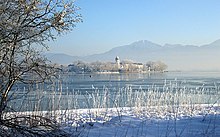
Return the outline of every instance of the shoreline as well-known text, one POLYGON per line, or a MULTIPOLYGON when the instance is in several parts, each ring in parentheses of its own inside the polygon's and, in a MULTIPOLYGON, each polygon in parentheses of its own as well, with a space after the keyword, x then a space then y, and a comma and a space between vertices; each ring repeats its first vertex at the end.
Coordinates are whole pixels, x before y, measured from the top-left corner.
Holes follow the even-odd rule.
POLYGON ((89 74, 144 74, 157 73, 166 73, 169 71, 144 71, 140 72, 100 72, 86 73, 89 74))

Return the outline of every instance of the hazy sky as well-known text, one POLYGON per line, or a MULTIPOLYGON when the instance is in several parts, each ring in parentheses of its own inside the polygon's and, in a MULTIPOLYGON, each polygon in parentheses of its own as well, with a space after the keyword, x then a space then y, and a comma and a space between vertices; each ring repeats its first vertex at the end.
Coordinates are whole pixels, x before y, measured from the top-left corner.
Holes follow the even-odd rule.
POLYGON ((220 0, 77 0, 76 5, 82 9, 79 11, 83 17, 83 23, 78 24, 72 32, 59 38, 54 42, 50 42, 51 52, 60 53, 65 53, 71 55, 88 55, 96 53, 102 53, 109 50, 114 47, 125 45, 132 43, 139 40, 148 40, 162 45, 167 43, 172 44, 186 44, 201 45, 210 43, 220 38, 220 0))

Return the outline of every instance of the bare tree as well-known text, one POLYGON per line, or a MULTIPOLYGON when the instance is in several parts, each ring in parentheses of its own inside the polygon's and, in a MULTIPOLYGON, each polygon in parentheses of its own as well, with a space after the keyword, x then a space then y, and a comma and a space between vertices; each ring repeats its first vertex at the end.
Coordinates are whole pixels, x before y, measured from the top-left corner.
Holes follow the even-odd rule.
POLYGON ((54 74, 54 67, 48 64, 48 60, 41 55, 43 50, 47 50, 46 42, 50 40, 54 40, 57 35, 61 35, 72 30, 78 22, 82 22, 81 16, 77 13, 78 9, 73 1, 65 0, 1 0, 0 3, 0 123, 3 124, 4 122, 3 114, 7 109, 7 103, 9 100, 9 93, 14 91, 11 90, 14 84, 18 82, 21 82, 25 84, 38 83, 43 82, 49 78, 54 74))
POLYGON ((167 65, 164 63, 160 61, 154 62, 150 61, 146 63, 146 67, 147 67, 149 71, 163 71, 167 69, 167 65))
POLYGON ((156 71, 163 71, 167 69, 167 65, 164 63, 160 61, 157 61, 156 63, 155 61, 156 71))

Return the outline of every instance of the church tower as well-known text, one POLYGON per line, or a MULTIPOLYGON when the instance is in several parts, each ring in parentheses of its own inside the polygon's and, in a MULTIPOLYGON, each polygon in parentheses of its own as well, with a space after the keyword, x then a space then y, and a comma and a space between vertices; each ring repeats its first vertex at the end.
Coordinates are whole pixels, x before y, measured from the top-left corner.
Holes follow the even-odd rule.
POLYGON ((116 56, 115 61, 118 69, 120 69, 120 60, 118 56, 116 56))

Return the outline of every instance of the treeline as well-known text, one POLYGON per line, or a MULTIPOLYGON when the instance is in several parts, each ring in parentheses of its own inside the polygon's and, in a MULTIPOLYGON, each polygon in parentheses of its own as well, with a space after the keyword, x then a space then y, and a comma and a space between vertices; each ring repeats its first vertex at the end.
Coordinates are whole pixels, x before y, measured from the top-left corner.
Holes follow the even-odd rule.
POLYGON ((155 62, 151 61, 150 61, 145 64, 148 69, 148 71, 165 71, 166 70, 168 66, 164 63, 160 61, 155 62))
POLYGON ((111 62, 99 62, 99 61, 88 63, 81 61, 76 61, 66 66, 67 67, 62 66, 62 70, 66 72, 82 73, 86 73, 103 72, 119 72, 123 73, 142 72, 146 72, 153 71, 162 72, 166 70, 167 69, 167 65, 164 63, 160 61, 155 62, 151 61, 150 61, 145 64, 141 63, 137 63, 130 61, 123 61, 119 64, 111 62))

